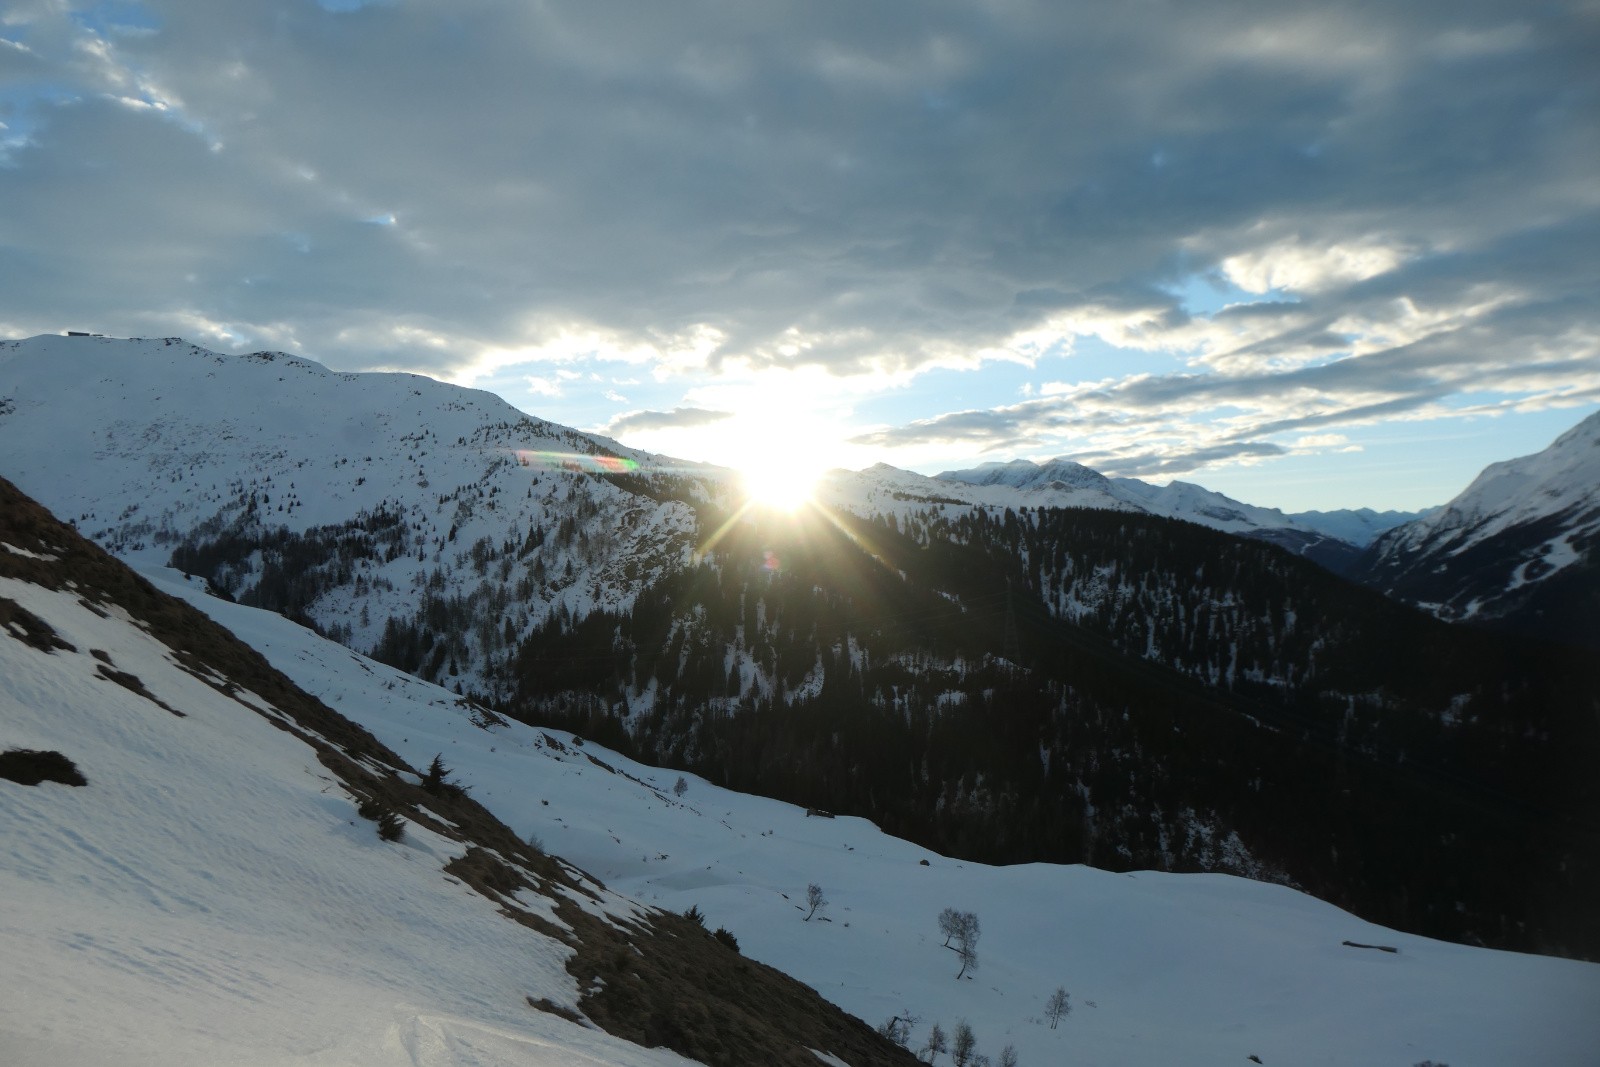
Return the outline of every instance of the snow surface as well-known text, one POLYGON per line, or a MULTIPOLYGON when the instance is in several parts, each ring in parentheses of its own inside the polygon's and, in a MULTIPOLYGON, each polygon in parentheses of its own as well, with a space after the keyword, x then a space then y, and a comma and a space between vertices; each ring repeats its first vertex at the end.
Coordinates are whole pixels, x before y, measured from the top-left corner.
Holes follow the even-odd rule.
POLYGON ((44 653, 14 640, 0 640, 0 750, 27 748, 63 751, 89 780, 85 788, 0 782, 0 1063, 8 1067, 78 1067, 82 1065, 384 1065, 497 1067, 521 1064, 662 1066, 687 1062, 664 1050, 645 1050, 527 1006, 526 995, 576 1005, 575 980, 564 970, 568 947, 498 916, 495 905, 440 870, 462 847, 411 823, 402 842, 382 843, 308 746, 179 668, 165 647, 122 618, 91 613, 74 595, 0 578, 0 593, 44 620, 79 651, 44 653), (185 718, 100 677, 91 650, 102 652, 185 718))
MULTIPOLYGON (((170 571, 146 575, 201 608, 267 655, 274 665, 420 767, 439 752, 481 801, 515 829, 635 899, 679 911, 694 905, 737 936, 745 953, 794 974, 839 1005, 874 1024, 907 1011, 919 1018, 914 1045, 934 1022, 969 1021, 990 1057, 1011 1042, 1025 1065, 1239 1064, 1254 1054, 1267 1064, 1593 1065, 1600 1029, 1600 965, 1449 944, 1382 929, 1289 888, 1219 875, 1114 874, 1085 867, 1038 864, 1003 867, 956 861, 884 835, 865 820, 810 818, 791 804, 726 791, 692 776, 681 800, 672 793, 678 773, 644 766, 560 731, 494 722, 448 692, 371 662, 274 615, 218 601, 170 571), (964 981, 934 922, 943 907, 974 911, 981 917, 980 969, 964 981), (1059 984, 1070 992, 1074 1011, 1053 1031, 1043 1019, 1044 1001, 1059 984), (831 904, 809 923, 799 905, 810 882, 822 885, 831 904), (1396 947, 1396 953, 1344 946, 1345 941, 1396 947)), ((254 968, 269 980, 254 1002, 217 985, 215 1011, 164 1003, 170 1026, 201 1027, 200 1014, 233 1039, 232 1017, 259 1042, 279 1012, 301 1010, 298 991, 347 982, 356 991, 334 1012, 321 997, 307 996, 314 1031, 350 1007, 360 1034, 345 1043, 378 1061, 377 1044, 415 1030, 414 1013, 438 1013, 462 1027, 507 1028, 497 994, 533 992, 554 963, 488 944, 465 993, 443 974, 479 950, 469 918, 439 916, 465 931, 438 939, 426 897, 392 904, 419 927, 392 931, 403 943, 451 941, 439 958, 416 950, 417 973, 394 974, 311 947, 272 949, 254 968), (381 1015, 378 974, 398 987, 399 1021, 381 1015)), ((51 861, 7 879, 38 882, 29 920, 4 927, 4 956, 44 961, 50 996, 26 995, 25 1008, 0 1017, 0 1036, 29 1019, 35 1047, 105 998, 62 1001, 72 989, 99 983, 112 995, 111 1020, 128 1026, 127 999, 162 997, 114 960, 80 953, 72 941, 88 903, 76 883, 87 860, 51 861)), ((271 871, 230 872, 225 854, 180 861, 170 850, 146 864, 145 882, 177 881, 183 894, 228 914, 261 909, 272 932, 359 921, 347 905, 322 919, 284 917, 253 882, 271 871), (191 866, 227 883, 216 903, 191 866), (249 910, 225 901, 235 893, 252 898, 249 910)), ((245 796, 285 791, 299 807, 326 811, 294 849, 316 851, 318 832, 341 870, 354 847, 347 800, 320 796, 305 754, 262 725, 262 758, 273 761, 245 796)), ((66 824, 103 842, 129 835, 135 856, 154 849, 134 798, 164 779, 154 751, 121 801, 95 801, 97 784, 39 805, 94 805, 66 824), (116 817, 115 831, 100 826, 107 806, 116 817)), ((106 920, 105 937, 139 940, 148 918, 171 920, 180 966, 214 967, 207 913, 150 903, 151 890, 123 888, 130 901, 106 920)), ((116 736, 89 741, 31 714, 16 740, 38 748, 50 738, 77 757, 92 781, 128 742, 116 736)), ((342 876, 331 872, 295 881, 308 895, 342 876)), ((323 936, 356 952, 367 942, 335 928, 323 936)), ((407 871, 404 851, 392 850, 383 869, 407 871)), ((428 854, 411 868, 437 875, 437 857, 428 854)), ((520 1020, 520 1028, 561 1028, 559 1020, 520 1020)), ((210 793, 212 821, 233 802, 210 793)), ((572 989, 557 975, 555 1000, 571 1002, 572 989)), ((212 772, 235 788, 220 752, 212 772)), ((181 853, 190 832, 164 831, 181 853)), ((165 737, 186 724, 156 720, 165 737)), ((262 825, 286 820, 274 809, 262 825)))

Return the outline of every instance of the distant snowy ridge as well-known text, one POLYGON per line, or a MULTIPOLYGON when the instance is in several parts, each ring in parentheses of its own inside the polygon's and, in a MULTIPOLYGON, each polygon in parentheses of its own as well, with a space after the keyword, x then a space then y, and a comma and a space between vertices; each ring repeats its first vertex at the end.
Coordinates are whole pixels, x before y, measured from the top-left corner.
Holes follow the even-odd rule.
POLYGON ((1362 563, 1361 579, 1450 620, 1507 620, 1519 628, 1565 640, 1600 641, 1600 579, 1596 575, 1600 545, 1600 412, 1583 420, 1539 453, 1490 465, 1455 499, 1427 516, 1389 531, 1372 545, 1362 563))
POLYGON ((1267 541, 1342 573, 1359 556, 1359 551, 1383 530, 1416 517, 1413 513, 1361 510, 1286 514, 1278 509, 1249 505, 1194 484, 1176 481, 1162 487, 1133 478, 1110 478, 1074 461, 1058 459, 1039 464, 1020 459, 926 476, 881 464, 856 472, 838 470, 828 473, 816 491, 820 501, 862 516, 893 515, 899 518, 931 509, 966 508, 1083 508, 1153 515, 1196 523, 1227 533, 1267 541))
POLYGON ((1081 464, 1058 457, 1040 464, 1021 459, 1000 463, 988 463, 972 469, 945 471, 936 476, 937 480, 978 485, 1002 485, 1045 493, 1074 492, 1087 501, 1086 493, 1098 494, 1105 502, 1098 504, 1065 504, 1060 506, 1098 506, 1119 510, 1128 509, 1190 521, 1230 533, 1252 534, 1273 529, 1333 537, 1361 548, 1384 529, 1416 517, 1413 513, 1391 512, 1378 513, 1369 509, 1287 514, 1279 509, 1250 505, 1192 483, 1176 481, 1160 486, 1134 478, 1108 478, 1081 464))

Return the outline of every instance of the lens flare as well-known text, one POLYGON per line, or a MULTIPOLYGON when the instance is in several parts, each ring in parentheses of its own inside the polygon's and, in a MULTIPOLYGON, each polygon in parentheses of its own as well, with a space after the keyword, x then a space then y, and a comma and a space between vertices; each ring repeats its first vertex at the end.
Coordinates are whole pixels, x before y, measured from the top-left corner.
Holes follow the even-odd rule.
POLYGON ((590 454, 548 451, 516 450, 515 454, 521 466, 552 470, 564 470, 576 473, 600 473, 623 474, 639 470, 639 464, 635 460, 603 454, 590 454))

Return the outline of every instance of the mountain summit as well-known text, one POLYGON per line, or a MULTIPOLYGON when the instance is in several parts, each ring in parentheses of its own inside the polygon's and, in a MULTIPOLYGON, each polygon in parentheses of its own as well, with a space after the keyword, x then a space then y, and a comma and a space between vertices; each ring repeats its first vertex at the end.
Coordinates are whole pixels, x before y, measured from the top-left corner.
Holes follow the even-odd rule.
POLYGON ((1381 536, 1363 559, 1357 577, 1392 596, 1414 603, 1447 620, 1483 623, 1564 640, 1600 645, 1600 415, 1599 411, 1577 424, 1540 453, 1489 465, 1460 495, 1432 514, 1396 528, 1381 536))
POLYGON ((511 646, 552 615, 627 606, 640 583, 678 567, 694 545, 696 518, 692 507, 651 488, 686 470, 701 472, 699 491, 716 491, 714 470, 676 463, 528 415, 494 395, 404 373, 335 373, 312 361, 280 353, 221 354, 173 338, 145 339, 44 336, 0 344, 0 448, 8 477, 103 546, 125 557, 203 572, 221 592, 288 615, 363 651, 388 643, 399 658, 421 615, 438 631, 446 615, 481 639, 430 643, 424 663, 476 691, 492 693, 511 646))
POLYGON ((1271 542, 1341 573, 1349 569, 1367 544, 1382 531, 1416 517, 1413 513, 1340 510, 1287 514, 1279 509, 1247 504, 1190 482, 1176 481, 1161 486, 1132 477, 1109 478, 1072 460, 1057 458, 1039 464, 1023 459, 940 473, 936 481, 978 487, 1006 486, 1026 496, 1021 502, 1035 506, 1085 507, 1138 512, 1191 522, 1221 531, 1271 542))

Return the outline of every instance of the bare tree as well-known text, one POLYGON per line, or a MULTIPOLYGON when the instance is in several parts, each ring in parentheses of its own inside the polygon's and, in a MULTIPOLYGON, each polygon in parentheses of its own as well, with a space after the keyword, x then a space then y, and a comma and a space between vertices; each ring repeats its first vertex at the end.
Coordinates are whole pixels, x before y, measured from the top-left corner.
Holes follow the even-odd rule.
POLYGON ((877 1032, 882 1036, 903 1047, 907 1045, 912 1029, 918 1020, 908 1012, 903 1015, 892 1016, 877 1027, 877 1032))
POLYGON ((1002 1049, 996 1067, 1018 1067, 1018 1058, 1014 1046, 1009 1044, 1002 1049))
POLYGON ((928 1062, 932 1064, 939 1053, 945 1052, 948 1048, 945 1034, 940 1024, 936 1021, 931 1028, 926 1042, 921 1051, 928 1054, 928 1062))
POLYGON ((952 908, 945 908, 938 917, 939 932, 946 934, 945 946, 957 952, 962 965, 957 977, 961 977, 970 969, 976 969, 977 959, 975 947, 982 929, 976 913, 960 911, 952 908), (955 945, 949 944, 952 939, 956 941, 955 945))
POLYGON ((812 882, 807 888, 806 895, 806 901, 810 908, 810 910, 803 921, 809 921, 818 910, 827 906, 828 902, 820 885, 812 882))
POLYGON ((972 1029, 967 1022, 961 1021, 956 1026, 952 1034, 950 1053, 956 1067, 967 1067, 973 1057, 976 1047, 976 1040, 972 1029))
POLYGON ((1058 986, 1047 1002, 1045 1012, 1051 1023, 1051 1029, 1056 1029, 1061 1018, 1071 1013, 1069 995, 1064 988, 1058 986))
POLYGON ((963 914, 954 908, 946 907, 941 912, 938 918, 939 931, 945 935, 944 947, 950 947, 950 942, 955 936, 959 930, 963 914))
POLYGON ((676 796, 681 798, 687 792, 689 787, 685 778, 680 775, 677 780, 672 790, 676 796))
POLYGON ((971 916, 973 921, 969 924, 964 924, 957 934, 957 943, 955 947, 962 966, 956 977, 959 981, 969 970, 975 970, 979 967, 976 946, 979 935, 979 931, 975 916, 971 916))

